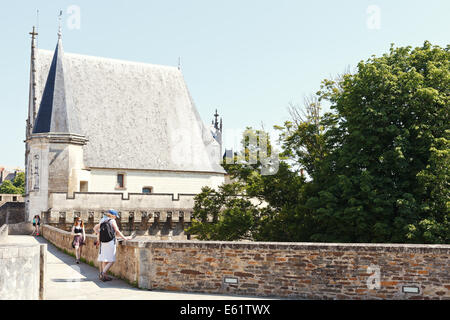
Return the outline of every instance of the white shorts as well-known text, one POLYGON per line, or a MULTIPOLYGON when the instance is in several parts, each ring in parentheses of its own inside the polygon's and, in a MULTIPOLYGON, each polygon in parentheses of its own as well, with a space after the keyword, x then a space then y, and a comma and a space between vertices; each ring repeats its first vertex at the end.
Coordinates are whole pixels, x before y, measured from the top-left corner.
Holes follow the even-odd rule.
POLYGON ((116 258, 116 241, 115 239, 105 243, 101 242, 100 246, 100 250, 98 258, 98 261, 103 262, 115 262, 116 258))

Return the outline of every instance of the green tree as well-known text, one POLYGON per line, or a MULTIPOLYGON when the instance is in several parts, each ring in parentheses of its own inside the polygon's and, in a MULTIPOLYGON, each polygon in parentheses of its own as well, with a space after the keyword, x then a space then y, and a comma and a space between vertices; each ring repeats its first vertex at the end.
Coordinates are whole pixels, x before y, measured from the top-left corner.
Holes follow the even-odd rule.
POLYGON ((417 176, 422 187, 422 198, 426 200, 421 204, 421 216, 419 220, 407 226, 408 231, 407 238, 414 242, 431 243, 448 243, 449 239, 450 221, 449 181, 450 171, 450 130, 446 130, 445 137, 435 139, 430 150, 431 154, 429 163, 424 170, 420 171, 417 176))
POLYGON ((14 179, 13 180, 13 185, 18 188, 23 188, 24 190, 25 184, 25 173, 23 172, 17 172, 17 173, 14 179))
POLYGON ((220 186, 217 191, 207 187, 202 188, 202 192, 195 197, 195 203, 191 226, 185 230, 186 232, 197 235, 200 240, 218 240, 227 241, 247 239, 251 239, 252 230, 255 225, 255 221, 258 217, 259 213, 257 209, 245 195, 240 195, 242 192, 242 185, 238 183, 233 183, 220 186))
POLYGON ((25 173, 23 172, 18 172, 12 182, 8 180, 5 180, 0 186, 0 193, 9 194, 24 194, 25 186, 25 173))
MULTIPOLYGON (((234 155, 235 164, 225 164, 224 168, 235 182, 229 189, 222 188, 217 192, 207 188, 197 197, 194 215, 198 218, 190 230, 204 239, 231 240, 248 238, 264 241, 376 242, 450 243, 450 194, 449 181, 450 159, 450 123, 449 119, 450 97, 450 47, 441 48, 426 41, 422 47, 391 47, 389 53, 360 62, 355 73, 347 73, 334 80, 324 80, 316 97, 309 98, 303 109, 291 108, 292 121, 285 122, 284 126, 278 126, 282 148, 278 170, 269 176, 260 173, 270 165, 260 159, 258 155, 265 152, 260 145, 261 131, 248 128, 242 140, 242 150, 234 155), (330 103, 332 111, 321 115, 321 103, 330 103), (266 206, 253 206, 249 198, 260 200, 266 206), (245 200, 233 201, 237 191, 246 196, 245 200), (204 217, 207 212, 213 215, 212 223, 207 223, 204 217)), ((270 140, 262 140, 270 146, 266 150, 271 150, 270 140)))
POLYGON ((287 162, 277 158, 276 170, 272 170, 275 165, 263 159, 260 155, 268 156, 275 163, 272 153, 273 148, 267 133, 263 130, 255 130, 248 127, 243 133, 241 143, 242 149, 234 155, 233 164, 223 164, 233 183, 221 186, 218 191, 207 188, 203 188, 201 193, 195 198, 195 202, 192 226, 185 231, 197 235, 200 239, 217 240, 227 240, 250 239, 262 241, 268 240, 275 241, 299 241, 305 239, 309 229, 305 219, 300 219, 299 215, 304 216, 305 210, 298 208, 306 203, 301 190, 305 183, 305 178, 300 175, 298 170, 294 170, 287 162), (206 218, 210 214, 210 221, 206 218))
POLYGON ((390 52, 380 57, 373 57, 365 62, 359 62, 357 73, 344 75, 340 81, 324 81, 319 95, 330 102, 336 113, 338 126, 332 128, 324 135, 330 146, 330 152, 323 161, 314 181, 318 186, 316 195, 310 198, 307 204, 314 212, 317 229, 311 240, 351 242, 434 242, 445 243, 450 241, 449 216, 448 143, 450 84, 450 48, 443 49, 426 42, 421 48, 391 48, 390 52))

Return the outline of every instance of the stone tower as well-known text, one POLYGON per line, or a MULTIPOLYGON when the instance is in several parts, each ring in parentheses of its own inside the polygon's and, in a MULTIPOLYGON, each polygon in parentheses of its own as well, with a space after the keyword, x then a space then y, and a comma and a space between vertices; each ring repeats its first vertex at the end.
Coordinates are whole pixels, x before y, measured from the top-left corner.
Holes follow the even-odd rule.
POLYGON ((27 123, 26 156, 26 212, 29 221, 34 215, 39 214, 49 208, 48 197, 50 192, 66 192, 70 195, 77 190, 77 177, 83 166, 83 151, 82 146, 87 143, 87 138, 80 133, 79 125, 73 115, 74 111, 70 89, 65 76, 64 58, 61 35, 59 31, 57 45, 55 50, 37 114, 36 113, 33 82, 35 65, 34 36, 32 42, 31 81, 30 94, 29 117, 27 123))

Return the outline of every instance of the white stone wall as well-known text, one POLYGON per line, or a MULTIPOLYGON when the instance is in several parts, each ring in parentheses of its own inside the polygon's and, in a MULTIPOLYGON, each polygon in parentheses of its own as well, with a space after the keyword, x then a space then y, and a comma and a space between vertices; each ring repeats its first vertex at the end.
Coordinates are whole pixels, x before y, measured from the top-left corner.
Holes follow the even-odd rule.
POLYGON ((93 169, 90 171, 89 184, 89 192, 122 192, 126 195, 129 193, 142 193, 142 187, 153 187, 153 193, 172 193, 176 195, 180 193, 195 194, 200 193, 203 186, 207 186, 216 188, 224 182, 224 174, 208 173, 184 172, 154 171, 122 170, 100 169, 93 169), (124 184, 125 188, 121 189, 116 188, 118 172, 125 174, 124 184))
POLYGON ((34 138, 29 141, 30 152, 29 161, 27 165, 27 191, 26 204, 27 220, 31 221, 34 216, 52 208, 52 210, 68 210, 73 209, 84 210, 97 208, 101 209, 113 207, 125 210, 135 208, 193 208, 193 199, 191 196, 188 201, 172 201, 172 194, 176 200, 179 194, 198 194, 205 185, 215 189, 224 182, 224 175, 220 173, 188 172, 176 171, 128 170, 117 169, 85 168, 83 161, 83 150, 81 146, 61 143, 51 143, 45 138, 34 138), (127 200, 130 193, 142 193, 143 187, 151 187, 154 194, 171 194, 170 196, 137 197, 133 196, 128 200, 122 201, 122 195, 127 200), (87 181, 87 193, 81 197, 77 195, 76 200, 67 201, 66 197, 72 198, 74 192, 80 192, 80 181, 87 181), (124 188, 117 188, 117 173, 124 174, 124 188), (101 196, 96 196, 95 193, 120 193, 119 197, 101 196), (52 192, 65 192, 56 198, 52 196, 52 192))
POLYGON ((67 198, 67 193, 51 193, 49 196, 49 205, 52 209, 52 212, 76 210, 83 211, 105 209, 113 208, 120 211, 125 210, 148 210, 160 208, 165 209, 178 209, 193 208, 194 202, 194 196, 182 195, 173 199, 172 195, 161 195, 153 194, 149 195, 133 194, 128 197, 125 197, 120 194, 80 194, 76 193, 73 198, 67 198))
POLYGON ((28 245, 22 244, 4 243, 0 245, 0 300, 38 300, 40 287, 40 248, 39 244, 28 245))
POLYGON ((68 160, 69 160, 69 179, 68 192, 71 193, 80 191, 80 181, 84 181, 89 180, 89 171, 83 170, 84 166, 83 159, 83 151, 82 146, 78 145, 68 145, 69 152, 70 156, 68 160))
POLYGON ((26 170, 27 179, 28 181, 26 193, 27 195, 25 199, 26 207, 26 213, 27 221, 31 221, 35 215, 41 215, 41 212, 48 210, 48 179, 49 157, 49 145, 44 139, 36 139, 30 142, 30 150, 29 163, 26 170))

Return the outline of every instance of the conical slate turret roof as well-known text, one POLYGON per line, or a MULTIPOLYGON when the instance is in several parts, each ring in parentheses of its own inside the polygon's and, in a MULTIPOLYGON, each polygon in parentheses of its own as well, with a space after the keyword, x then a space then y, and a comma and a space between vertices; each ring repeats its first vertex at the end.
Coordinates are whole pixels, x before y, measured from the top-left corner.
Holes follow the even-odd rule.
POLYGON ((71 117, 72 109, 70 96, 68 91, 64 69, 63 58, 64 54, 62 45, 61 36, 59 35, 58 43, 55 50, 40 104, 39 111, 36 118, 35 124, 33 129, 33 133, 79 133, 78 125, 76 125, 76 119, 71 117))

